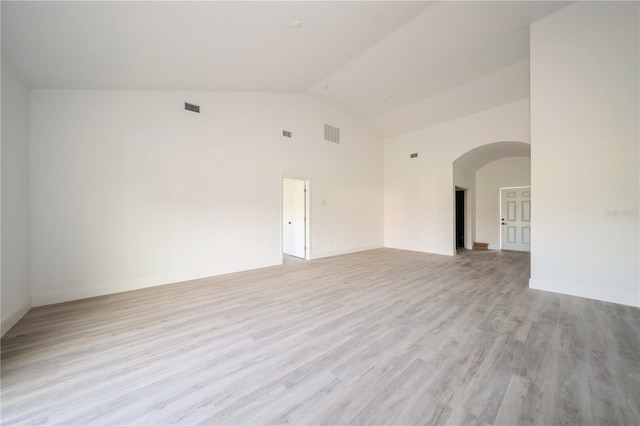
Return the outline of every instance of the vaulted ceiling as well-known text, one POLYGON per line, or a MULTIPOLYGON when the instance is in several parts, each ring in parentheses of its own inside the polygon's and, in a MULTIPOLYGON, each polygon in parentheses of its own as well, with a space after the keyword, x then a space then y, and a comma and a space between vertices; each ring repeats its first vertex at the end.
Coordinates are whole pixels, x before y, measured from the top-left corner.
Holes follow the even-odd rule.
POLYGON ((411 1, 299 1, 295 2, 131 1, 53 1, 31 2, 2 0, 2 59, 8 61, 30 87, 46 89, 108 89, 303 92, 370 121, 385 136, 391 136, 527 97, 529 89, 529 24, 562 8, 571 2, 547 1, 411 1))

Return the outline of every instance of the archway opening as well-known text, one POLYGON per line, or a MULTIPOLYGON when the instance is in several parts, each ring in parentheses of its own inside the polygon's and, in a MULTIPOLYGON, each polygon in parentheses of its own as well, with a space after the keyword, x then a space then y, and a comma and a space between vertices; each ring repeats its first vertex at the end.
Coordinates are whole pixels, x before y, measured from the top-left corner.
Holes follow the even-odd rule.
MULTIPOLYGON (((469 250, 483 246, 474 243, 485 243, 488 250, 501 250, 501 234, 504 228, 500 208, 500 189, 504 187, 530 186, 530 168, 531 148, 530 144, 516 141, 505 141, 483 145, 470 150, 458 157, 453 163, 453 182, 454 200, 456 200, 456 191, 465 188, 464 219, 464 248, 469 250)), ((453 247, 459 248, 459 226, 460 212, 456 205, 453 210, 453 247)))

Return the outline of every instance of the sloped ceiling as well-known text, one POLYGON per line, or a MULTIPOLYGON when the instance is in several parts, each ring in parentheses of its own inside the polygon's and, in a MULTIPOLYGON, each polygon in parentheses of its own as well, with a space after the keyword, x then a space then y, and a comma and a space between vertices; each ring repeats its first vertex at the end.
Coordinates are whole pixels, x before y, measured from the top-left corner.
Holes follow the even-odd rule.
POLYGON ((93 89, 209 90, 222 91, 270 91, 301 92, 395 30, 428 5, 418 2, 233 2, 193 1, 101 1, 7 2, 2 1, 2 30, 3 54, 34 88, 93 89), (291 24, 296 21, 302 24, 297 28, 291 24))
POLYGON ((489 144, 478 147, 467 152, 454 161, 454 168, 475 172, 486 165, 492 162, 503 158, 516 157, 531 157, 531 148, 530 144, 519 142, 504 141, 489 144))
POLYGON ((515 1, 425 2, 327 1, 275 2, 147 1, 133 2, 111 1, 46 1, 42 2, 2 1, 2 55, 32 88, 61 89, 193 90, 303 92, 370 121, 385 136, 391 136, 527 97, 528 89, 529 24, 564 7, 571 2, 515 1))

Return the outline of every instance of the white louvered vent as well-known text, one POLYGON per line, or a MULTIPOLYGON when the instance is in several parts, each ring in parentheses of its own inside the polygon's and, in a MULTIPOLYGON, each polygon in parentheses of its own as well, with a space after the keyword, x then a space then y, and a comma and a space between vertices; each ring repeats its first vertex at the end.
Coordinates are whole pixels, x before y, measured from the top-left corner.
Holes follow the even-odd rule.
POLYGON ((335 143, 340 143, 340 129, 332 126, 328 124, 324 124, 324 139, 335 143))

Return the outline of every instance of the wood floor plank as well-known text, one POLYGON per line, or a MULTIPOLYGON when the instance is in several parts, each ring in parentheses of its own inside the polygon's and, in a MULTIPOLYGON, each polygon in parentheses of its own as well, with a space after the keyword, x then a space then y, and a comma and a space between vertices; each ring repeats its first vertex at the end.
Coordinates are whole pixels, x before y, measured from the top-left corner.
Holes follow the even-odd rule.
POLYGON ((1 369, 1 413, 3 425, 50 424, 103 425, 110 424, 311 424, 315 425, 372 424, 594 424, 640 425, 640 309, 528 289, 529 254, 516 252, 468 253, 453 257, 390 249, 381 249, 310 261, 288 262, 283 265, 54 305, 34 308, 2 338, 1 369))

